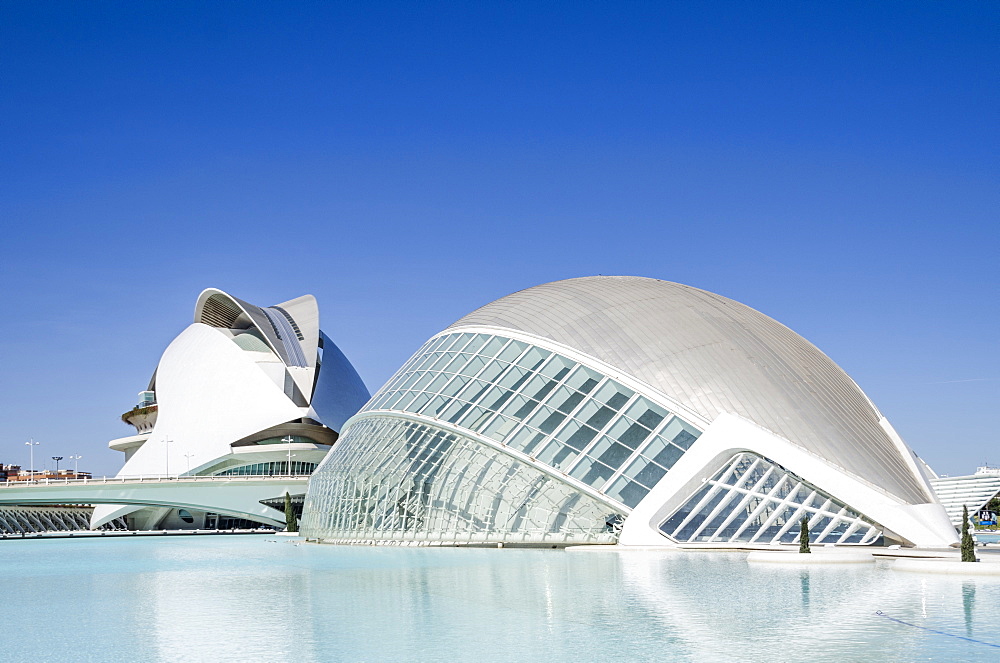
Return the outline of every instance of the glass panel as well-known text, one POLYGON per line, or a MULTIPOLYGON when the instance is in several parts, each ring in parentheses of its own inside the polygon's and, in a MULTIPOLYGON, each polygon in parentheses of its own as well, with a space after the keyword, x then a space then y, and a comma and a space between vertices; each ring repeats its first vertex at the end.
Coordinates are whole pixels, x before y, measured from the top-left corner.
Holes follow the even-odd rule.
POLYGON ((630 390, 609 380, 605 385, 600 388, 593 398, 605 404, 612 409, 617 411, 621 409, 634 393, 630 390))
POLYGON ((450 335, 444 335, 446 336, 441 336, 425 345, 422 351, 425 354, 438 349, 447 344, 450 344, 455 339, 450 335))
POLYGON ((672 441, 685 450, 690 448, 690 447, 700 434, 698 430, 676 417, 670 421, 661 433, 662 436, 672 441))
POLYGON ((451 400, 440 395, 434 397, 422 410, 423 413, 433 417, 439 417, 440 414, 451 400))
POLYGON ((578 366, 566 381, 567 386, 586 394, 589 394, 603 378, 602 375, 583 366, 578 366))
POLYGON ((501 361, 512 362, 529 346, 523 342, 512 340, 497 356, 501 361))
POLYGON ((492 337, 480 350, 478 354, 485 357, 494 357, 509 339, 497 336, 498 337, 492 337))
POLYGON ((440 371, 445 366, 455 359, 455 354, 447 352, 445 353, 441 353, 439 357, 430 365, 429 370, 440 371))
POLYGON ((531 375, 528 371, 514 364, 507 373, 503 375, 497 383, 498 384, 508 389, 515 390, 531 375))
POLYGON ((609 438, 605 437, 587 454, 598 459, 603 463, 613 468, 617 469, 630 457, 632 450, 625 446, 617 442, 612 442, 605 446, 605 442, 609 442, 609 438))
POLYGON ((498 414, 485 430, 484 434, 496 440, 501 441, 514 430, 518 422, 507 418, 498 414))
POLYGON ((470 405, 461 401, 454 401, 444 412, 441 418, 451 423, 456 423, 472 405, 470 405))
POLYGON ((455 397, 469 381, 469 378, 464 376, 458 375, 451 379, 451 380, 441 391, 442 395, 450 397, 455 397))
POLYGON ((511 396, 513 392, 498 386, 494 386, 487 391, 479 400, 483 406, 491 410, 496 410, 505 403, 507 399, 511 396))
POLYGON ((438 374, 424 390, 431 393, 436 393, 442 389, 450 380, 451 376, 444 374, 438 374))
POLYGON ((494 382, 497 378, 507 366, 507 364, 494 361, 485 367, 478 376, 479 379, 489 382, 494 382))
POLYGON ((468 375, 470 378, 480 372, 486 364, 486 360, 478 355, 469 360, 469 362, 458 372, 464 375, 468 375))
POLYGON ((554 406, 558 409, 565 413, 571 412, 583 399, 584 395, 578 392, 569 389, 565 387, 559 387, 549 400, 549 404, 554 406))
POLYGON ((529 455, 531 455, 539 449, 541 444, 546 438, 545 434, 536 432, 533 429, 525 428, 518 433, 518 437, 523 433, 526 437, 523 448, 523 452, 529 455))
POLYGON ((559 443, 553 440, 549 442, 546 446, 537 456, 538 460, 557 469, 563 469, 569 466, 572 462, 578 456, 578 452, 559 443))
POLYGON ((405 380, 400 384, 399 390, 404 390, 409 388, 422 378, 431 374, 420 372, 415 372, 407 376, 405 380))
POLYGON ((418 412, 421 407, 430 401, 431 396, 425 393, 420 393, 415 396, 415 398, 407 405, 406 410, 412 412, 418 412))
POLYGON ((597 431, 574 420, 571 420, 560 434, 560 438, 564 439, 568 445, 576 449, 581 450, 589 444, 597 435, 597 431))
POLYGON ((611 468, 589 457, 584 457, 574 468, 570 474, 572 476, 591 486, 603 485, 615 472, 611 468))
POLYGON ((478 334, 473 336, 469 344, 464 347, 462 351, 469 353, 474 353, 485 344, 489 337, 481 334, 478 334))
POLYGON ((638 457, 630 467, 627 474, 638 482, 651 489, 659 482, 662 477, 666 474, 667 470, 654 463, 650 462, 642 457, 638 457))
POLYGON ((471 430, 477 430, 477 426, 482 424, 487 416, 490 414, 487 410, 481 407, 472 407, 461 420, 460 425, 471 430))
POLYGON ((472 357, 471 355, 459 353, 461 354, 456 355, 454 359, 441 370, 448 373, 458 373, 465 366, 472 357))
POLYGON ((666 410, 649 402, 646 398, 640 397, 628 409, 625 414, 631 419, 651 430, 655 429, 663 420, 667 415, 666 410))
POLYGON ((644 440, 651 434, 650 430, 636 423, 632 423, 628 419, 620 418, 608 431, 609 436, 616 439, 633 450, 639 447, 644 440))
MULTIPOLYGON (((507 443, 510 447, 524 451, 524 453, 529 453, 527 446, 536 435, 540 435, 535 430, 528 428, 520 428, 515 434, 507 443)), ((544 438, 544 434, 540 437, 544 438)))
POLYGON ((547 351, 533 346, 515 363, 525 368, 531 370, 537 369, 547 358, 551 354, 547 351))
POLYGON ((475 402, 489 387, 489 385, 476 379, 472 379, 457 397, 468 402, 475 402))
POLYGON ((637 483, 629 481, 627 477, 622 476, 618 478, 606 492, 607 495, 633 508, 648 494, 648 489, 637 483))
POLYGON ((522 388, 522 392, 537 400, 542 400, 547 396, 558 383, 556 381, 541 375, 534 375, 522 388))
POLYGON ((438 352, 430 353, 422 357, 419 362, 414 364, 413 370, 427 370, 437 361, 442 357, 442 353, 438 352))
POLYGON ((555 354, 550 361, 539 370, 539 373, 554 380, 559 380, 566 376, 575 363, 565 358, 555 354))

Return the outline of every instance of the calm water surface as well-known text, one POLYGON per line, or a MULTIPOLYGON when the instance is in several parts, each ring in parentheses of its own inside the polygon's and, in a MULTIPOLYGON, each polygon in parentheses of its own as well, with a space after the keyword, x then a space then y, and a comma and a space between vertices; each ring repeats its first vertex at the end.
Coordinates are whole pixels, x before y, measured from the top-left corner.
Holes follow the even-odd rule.
POLYGON ((885 565, 823 568, 751 566, 738 554, 469 549, 416 549, 316 546, 268 536, 200 536, 183 538, 19 540, 0 541, 3 590, 4 660, 46 661, 692 661, 999 661, 1000 648, 962 638, 1000 644, 1000 582, 994 579, 895 573, 885 565))

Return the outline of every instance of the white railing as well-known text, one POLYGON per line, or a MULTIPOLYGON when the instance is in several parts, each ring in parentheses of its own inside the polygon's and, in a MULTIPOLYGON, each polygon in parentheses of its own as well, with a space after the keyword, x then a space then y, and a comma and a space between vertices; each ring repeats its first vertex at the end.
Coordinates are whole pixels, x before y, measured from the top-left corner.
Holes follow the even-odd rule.
POLYGON ((298 474, 294 475, 237 475, 215 476, 177 476, 155 475, 141 475, 117 477, 94 477, 78 479, 60 479, 46 478, 0 482, 0 489, 33 486, 49 486, 72 485, 103 484, 154 483, 166 482, 177 483, 211 482, 270 481, 285 482, 289 481, 308 480, 309 474, 298 474))

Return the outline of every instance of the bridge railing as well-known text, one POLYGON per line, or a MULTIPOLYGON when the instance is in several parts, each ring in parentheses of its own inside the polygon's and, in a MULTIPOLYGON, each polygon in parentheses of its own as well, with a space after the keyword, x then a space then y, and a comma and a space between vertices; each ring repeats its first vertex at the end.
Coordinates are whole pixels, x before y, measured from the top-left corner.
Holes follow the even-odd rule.
POLYGON ((47 486, 70 485, 148 483, 169 482, 174 483, 215 482, 225 483, 257 481, 273 481, 280 482, 294 480, 308 479, 310 474, 287 474, 283 475, 237 475, 215 476, 177 476, 155 475, 140 475, 116 477, 94 477, 78 479, 58 479, 46 478, 26 480, 0 481, 0 491, 4 488, 15 488, 29 486, 47 486))

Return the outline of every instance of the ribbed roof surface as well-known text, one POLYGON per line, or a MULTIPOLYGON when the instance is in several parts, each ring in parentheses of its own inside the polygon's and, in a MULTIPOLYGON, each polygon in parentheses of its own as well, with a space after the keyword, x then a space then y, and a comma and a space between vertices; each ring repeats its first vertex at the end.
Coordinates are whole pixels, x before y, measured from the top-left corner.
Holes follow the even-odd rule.
POLYGON ((561 343, 605 362, 641 380, 710 420, 725 411, 747 418, 912 504, 930 502, 922 481, 914 475, 892 440, 879 424, 879 414, 847 374, 808 341, 766 315, 728 298, 680 284, 639 277, 599 276, 558 281, 523 290, 486 305, 457 321, 450 329, 466 326, 489 326, 523 331, 561 343))

